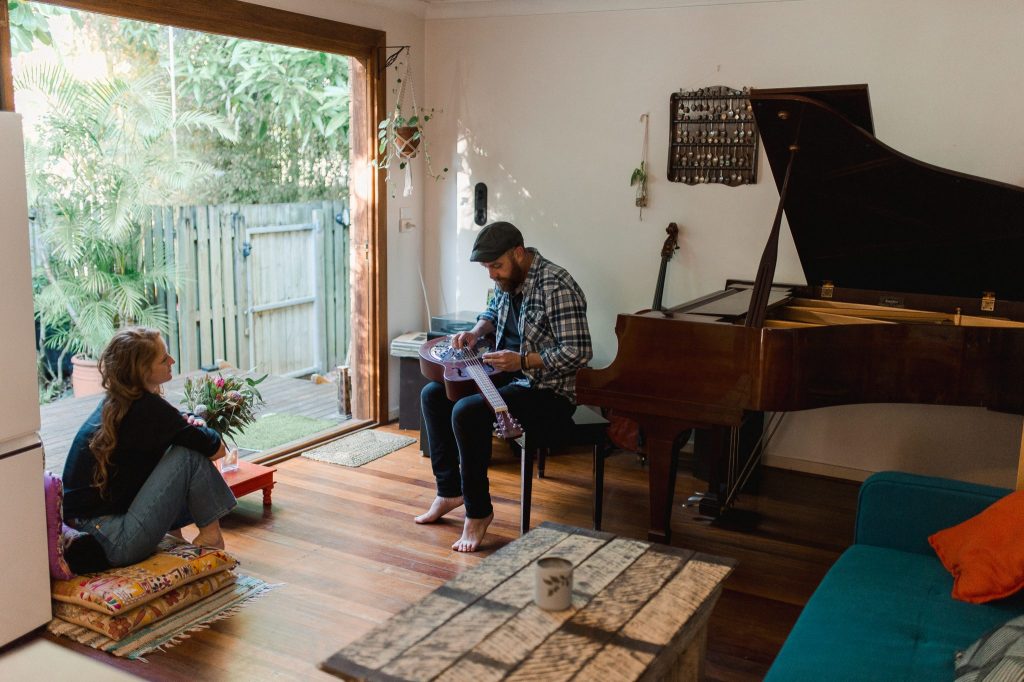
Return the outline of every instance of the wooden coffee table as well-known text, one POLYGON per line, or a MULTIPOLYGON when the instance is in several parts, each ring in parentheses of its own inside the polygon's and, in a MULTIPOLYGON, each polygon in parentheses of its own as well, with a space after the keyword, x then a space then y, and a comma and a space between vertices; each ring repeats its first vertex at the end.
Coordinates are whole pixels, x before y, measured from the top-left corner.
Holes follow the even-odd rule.
POLYGON ((322 663, 321 668, 344 679, 431 680, 465 680, 473 682, 508 679, 560 680, 566 679, 617 680, 652 679, 696 680, 702 677, 708 618, 736 561, 546 522, 463 573, 322 663), (547 554, 568 558, 575 564, 572 608, 555 612, 542 611, 533 602, 534 560, 547 554))
POLYGON ((223 473, 224 478, 236 498, 258 490, 263 490, 263 506, 270 506, 276 468, 239 460, 237 470, 223 473))

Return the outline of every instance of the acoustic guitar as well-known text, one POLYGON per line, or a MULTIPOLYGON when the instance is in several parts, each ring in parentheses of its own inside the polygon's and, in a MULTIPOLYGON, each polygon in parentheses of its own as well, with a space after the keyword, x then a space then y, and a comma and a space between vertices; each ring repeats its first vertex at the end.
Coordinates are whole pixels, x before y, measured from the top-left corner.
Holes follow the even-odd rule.
POLYGON ((493 381, 492 376, 503 374, 481 360, 480 356, 491 350, 493 342, 490 337, 479 339, 474 347, 455 348, 451 343, 452 335, 431 340, 421 345, 419 352, 421 372, 427 379, 444 383, 447 397, 453 401, 467 396, 477 389, 496 416, 495 429, 501 438, 509 440, 522 436, 522 427, 510 412, 493 381))

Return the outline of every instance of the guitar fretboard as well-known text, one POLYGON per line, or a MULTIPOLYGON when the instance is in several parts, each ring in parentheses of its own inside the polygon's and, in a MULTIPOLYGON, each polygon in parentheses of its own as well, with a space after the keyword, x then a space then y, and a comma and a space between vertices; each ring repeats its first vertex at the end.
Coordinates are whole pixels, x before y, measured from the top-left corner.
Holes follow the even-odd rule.
POLYGON ((466 365, 466 371, 474 381, 487 401, 495 412, 508 409, 506 404, 492 381, 481 364, 475 363, 466 365))

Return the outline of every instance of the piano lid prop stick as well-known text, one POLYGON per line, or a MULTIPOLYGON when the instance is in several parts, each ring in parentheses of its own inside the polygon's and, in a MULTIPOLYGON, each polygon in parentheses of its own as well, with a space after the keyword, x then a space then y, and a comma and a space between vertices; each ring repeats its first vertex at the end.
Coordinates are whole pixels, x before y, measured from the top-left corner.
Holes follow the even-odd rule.
MULTIPOLYGON (((803 116, 798 120, 793 142, 789 146, 790 155, 787 165, 776 214, 768 241, 762 254, 744 326, 758 328, 763 326, 768 301, 773 281, 777 259, 778 242, 789 184, 799 145, 800 130, 803 116)), ((778 112, 781 119, 783 112, 778 112)))

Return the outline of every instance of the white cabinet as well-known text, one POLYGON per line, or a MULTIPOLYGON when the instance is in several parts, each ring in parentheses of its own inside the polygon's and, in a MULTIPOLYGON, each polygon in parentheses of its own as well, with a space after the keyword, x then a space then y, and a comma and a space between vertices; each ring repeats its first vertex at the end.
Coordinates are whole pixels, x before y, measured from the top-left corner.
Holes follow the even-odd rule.
POLYGON ((0 112, 0 453, 0 540, 3 544, 3 560, 0 567, 0 646, 46 623, 50 617, 49 580, 46 540, 43 483, 43 455, 38 436, 40 422, 36 381, 32 292, 21 117, 10 112, 0 112))
POLYGON ((4 605, 0 612, 0 646, 48 622, 51 616, 43 485, 43 453, 37 439, 27 450, 0 452, 0 536, 4 549, 2 576, 0 580, 0 604, 4 605))

